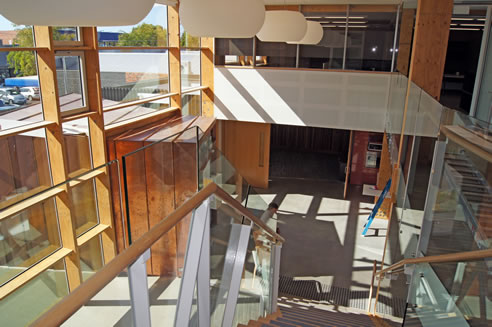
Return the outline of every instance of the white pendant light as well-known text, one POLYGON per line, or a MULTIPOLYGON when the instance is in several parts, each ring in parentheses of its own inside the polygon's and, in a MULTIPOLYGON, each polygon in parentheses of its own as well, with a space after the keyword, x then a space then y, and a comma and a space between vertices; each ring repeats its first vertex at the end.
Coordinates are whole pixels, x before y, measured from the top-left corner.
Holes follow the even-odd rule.
POLYGON ((265 8, 262 0, 181 0, 179 9, 180 21, 183 26, 185 31, 191 35, 198 37, 239 38, 252 38, 261 28, 265 18, 265 8))
POLYGON ((307 22, 302 13, 295 11, 289 11, 280 10, 276 11, 266 11, 265 21, 261 29, 257 34, 257 37, 264 42, 296 42, 301 40, 307 32, 307 22))
POLYGON ((5 18, 18 25, 66 26, 114 26, 135 25, 145 18, 152 8, 156 0, 44 0, 10 0, 1 2, 0 12, 5 18))
POLYGON ((307 31, 303 38, 300 41, 296 42, 287 42, 290 44, 295 44, 314 45, 318 44, 322 39, 324 33, 323 28, 319 22, 309 21, 307 21, 307 31))

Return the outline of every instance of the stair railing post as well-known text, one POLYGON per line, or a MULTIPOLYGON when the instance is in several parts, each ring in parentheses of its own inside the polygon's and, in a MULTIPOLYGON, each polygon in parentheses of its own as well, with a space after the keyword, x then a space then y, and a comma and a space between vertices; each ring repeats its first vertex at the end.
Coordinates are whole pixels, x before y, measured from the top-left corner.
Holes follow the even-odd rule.
MULTIPOLYGON (((206 239, 205 234, 208 230, 206 226, 210 224, 210 198, 207 198, 198 208, 194 210, 192 216, 188 241, 185 258, 182 281, 181 282, 177 304, 174 327, 186 326, 189 324, 198 272, 201 264, 207 264, 207 259, 201 259, 202 249, 203 245, 209 248, 210 244, 204 244, 203 240, 206 239)), ((197 290, 202 294, 198 294, 198 311, 200 317, 200 309, 202 312, 202 318, 204 313, 204 308, 199 308, 204 302, 207 307, 207 302, 202 300, 206 295, 203 291, 203 279, 199 278, 200 283, 197 290)))
POLYGON ((271 276, 272 280, 271 281, 271 299, 270 310, 271 310, 270 314, 275 313, 277 310, 279 284, 280 264, 281 252, 282 244, 275 244, 272 248, 272 256, 273 270, 271 276))
POLYGON ((133 326, 138 327, 150 327, 151 325, 149 296, 147 278, 146 262, 150 257, 150 249, 149 249, 141 255, 135 262, 128 266, 128 278, 130 294, 132 312, 133 326))
POLYGON ((377 267, 377 262, 375 259, 373 262, 373 269, 371 281, 370 286, 369 296, 368 300, 368 304, 367 309, 368 313, 370 313, 373 294, 374 281, 376 273, 377 267))

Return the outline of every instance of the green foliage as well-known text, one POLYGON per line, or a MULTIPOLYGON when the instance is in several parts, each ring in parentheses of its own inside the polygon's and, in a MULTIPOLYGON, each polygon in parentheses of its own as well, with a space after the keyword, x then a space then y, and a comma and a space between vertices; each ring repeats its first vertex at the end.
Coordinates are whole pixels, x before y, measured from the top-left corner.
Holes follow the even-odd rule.
MULTIPOLYGON (((37 74, 34 53, 29 51, 11 51, 7 56, 7 60, 10 67, 14 69, 14 73, 18 76, 28 76, 37 74)), ((19 30, 14 40, 14 44, 20 47, 34 47, 32 28, 26 27, 19 30)))
POLYGON ((186 32, 183 32, 182 36, 181 34, 180 45, 182 47, 199 47, 200 45, 200 38, 191 35, 186 32))
POLYGON ((133 28, 131 32, 127 33, 123 33, 119 35, 117 46, 167 46, 167 30, 162 27, 163 26, 144 23, 133 28))
MULTIPOLYGON (((15 76, 29 76, 37 74, 35 56, 33 52, 29 51, 11 51, 7 56, 7 60, 10 67, 14 69, 15 76)), ((14 40, 14 44, 19 47, 34 47, 32 27, 25 27, 17 30, 17 34, 14 40)), ((53 39, 59 41, 74 40, 74 34, 62 34, 57 26, 53 30, 53 39)))

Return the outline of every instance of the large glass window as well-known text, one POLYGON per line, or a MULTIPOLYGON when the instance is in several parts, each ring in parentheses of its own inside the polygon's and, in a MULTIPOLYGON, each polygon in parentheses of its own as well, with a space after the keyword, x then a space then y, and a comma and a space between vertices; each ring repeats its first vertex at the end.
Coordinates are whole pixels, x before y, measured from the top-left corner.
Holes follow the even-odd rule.
POLYGON ((350 12, 348 20, 348 36, 347 41, 346 64, 344 68, 354 70, 390 71, 392 62, 397 12, 392 12, 350 12))
POLYGON ((38 73, 35 51, 20 51, 14 48, 30 48, 34 47, 33 31, 32 26, 16 25, 6 19, 0 15, 0 130, 4 130, 36 122, 42 121, 43 119, 38 73))
POLYGON ((57 78, 59 99, 62 115, 64 116, 88 110, 86 100, 86 91, 84 65, 84 57, 82 52, 57 52, 55 57, 57 78))
POLYGON ((98 27, 98 41, 100 47, 109 47, 113 46, 124 47, 167 47, 168 41, 167 6, 159 4, 155 4, 153 8, 145 18, 138 24, 132 26, 98 27))

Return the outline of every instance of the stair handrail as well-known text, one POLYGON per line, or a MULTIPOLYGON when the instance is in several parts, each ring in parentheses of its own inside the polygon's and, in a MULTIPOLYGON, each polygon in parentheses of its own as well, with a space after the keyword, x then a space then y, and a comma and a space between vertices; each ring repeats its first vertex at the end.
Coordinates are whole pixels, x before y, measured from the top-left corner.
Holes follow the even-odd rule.
POLYGON ((130 246, 108 263, 95 274, 59 302, 30 325, 40 327, 59 326, 71 316, 101 290, 121 272, 136 260, 159 239, 209 197, 214 194, 222 200, 248 218, 255 224, 264 230, 278 243, 282 243, 286 240, 274 231, 231 196, 216 184, 211 182, 149 230, 130 246))
POLYGON ((434 263, 459 262, 462 261, 473 261, 481 259, 492 258, 492 249, 488 249, 484 250, 478 250, 461 252, 437 255, 403 259, 396 263, 391 265, 388 267, 377 272, 373 270, 372 282, 370 286, 370 295, 368 309, 369 313, 372 300, 373 286, 375 277, 378 276, 378 284, 373 311, 376 315, 376 311, 378 300, 381 283, 381 277, 382 275, 395 270, 409 264, 434 263))

